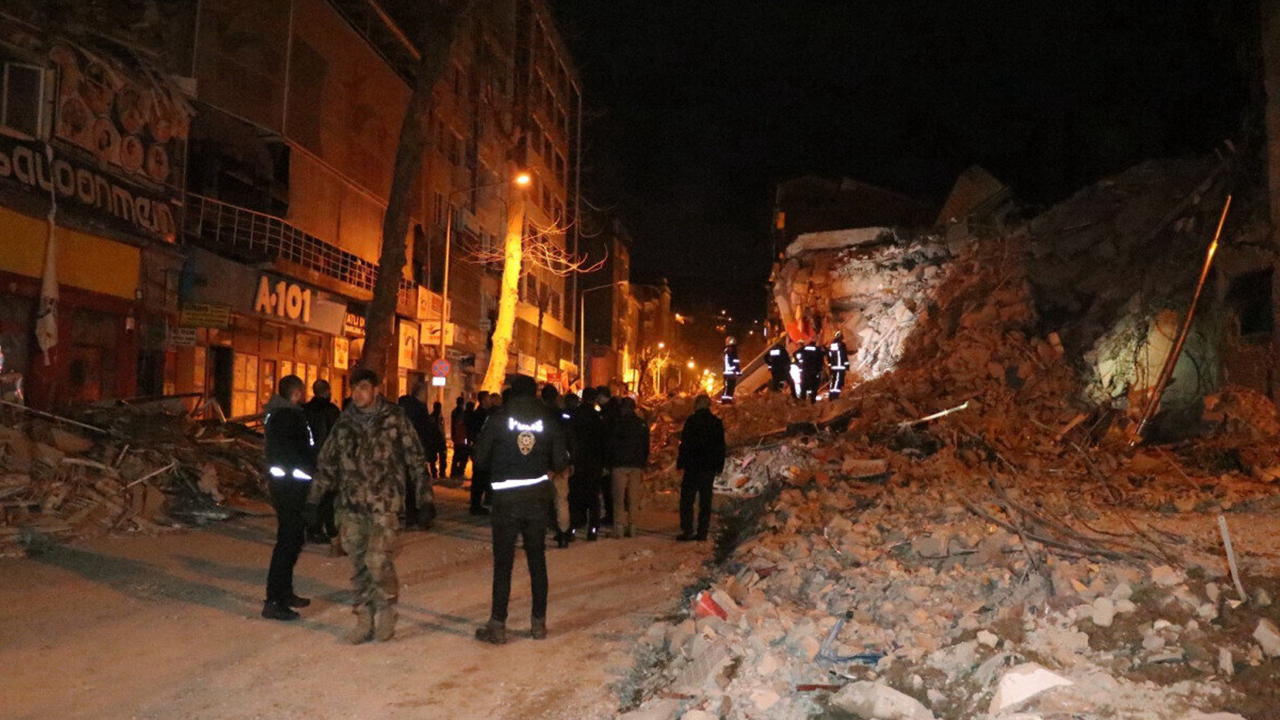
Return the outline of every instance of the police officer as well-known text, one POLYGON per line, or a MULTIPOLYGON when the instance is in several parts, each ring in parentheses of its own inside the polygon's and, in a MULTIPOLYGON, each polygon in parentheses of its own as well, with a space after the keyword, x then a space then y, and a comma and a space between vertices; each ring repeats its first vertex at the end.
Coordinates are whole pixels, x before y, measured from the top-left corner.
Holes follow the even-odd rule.
POLYGON ((726 342, 723 352, 723 364, 722 379, 724 387, 720 402, 725 403, 733 403, 736 385, 741 374, 741 368, 736 345, 736 339, 730 336, 726 338, 726 342))
POLYGON ((296 375, 288 375, 280 379, 277 390, 265 406, 266 416, 264 424, 265 457, 268 468, 267 482, 271 500, 277 516, 278 527, 267 579, 266 596, 262 617, 275 620, 293 620, 300 616, 292 609, 309 606, 310 601, 295 594, 293 584, 294 568, 304 544, 307 524, 304 517, 304 511, 316 466, 316 449, 311 430, 301 404, 304 394, 305 383, 296 375))
POLYGON ((781 339, 767 351, 766 359, 771 375, 770 389, 775 393, 785 389, 789 379, 790 361, 790 356, 785 346, 785 339, 781 339))
POLYGON ((847 348, 843 340, 843 332, 837 332, 829 346, 828 353, 828 360, 831 373, 831 382, 829 394, 829 398, 833 400, 840 397, 849 365, 848 359, 847 348))
POLYGON ((814 340, 809 339, 798 351, 801 374, 801 397, 811 402, 815 401, 820 382, 820 377, 824 362, 824 353, 814 340))
POLYGON ((493 536, 494 566, 491 617, 474 634, 478 640, 495 644, 506 643, 505 629, 517 536, 523 540, 531 581, 532 603, 531 637, 545 639, 548 584, 545 554, 545 540, 555 493, 550 474, 564 471, 569 461, 564 434, 559 421, 536 397, 537 388, 533 378, 518 376, 511 381, 510 401, 495 409, 480 433, 474 461, 477 468, 488 473, 493 493, 491 520, 493 536))

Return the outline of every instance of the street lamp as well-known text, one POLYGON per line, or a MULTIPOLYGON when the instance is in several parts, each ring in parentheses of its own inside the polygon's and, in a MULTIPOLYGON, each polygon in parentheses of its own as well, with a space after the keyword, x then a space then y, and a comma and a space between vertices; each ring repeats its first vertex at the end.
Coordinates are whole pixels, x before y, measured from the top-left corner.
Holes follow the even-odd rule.
POLYGON ((578 318, 579 328, 578 357, 579 361, 578 366, 579 379, 585 378, 585 297, 588 292, 610 288, 629 283, 629 280, 621 280, 615 282, 584 289, 579 292, 579 296, 580 306, 578 318))
MULTIPOLYGON (((473 193, 477 191, 506 184, 506 180, 453 191, 448 194, 445 244, 444 251, 444 261, 440 316, 438 358, 445 359, 446 323, 446 309, 448 305, 449 275, 451 248, 451 240, 454 215, 454 207, 451 200, 455 195, 473 193)), ((521 171, 512 178, 512 182, 522 188, 527 187, 531 181, 531 175, 526 171, 521 171)), ((444 403, 445 386, 441 384, 438 391, 438 401, 444 403)))

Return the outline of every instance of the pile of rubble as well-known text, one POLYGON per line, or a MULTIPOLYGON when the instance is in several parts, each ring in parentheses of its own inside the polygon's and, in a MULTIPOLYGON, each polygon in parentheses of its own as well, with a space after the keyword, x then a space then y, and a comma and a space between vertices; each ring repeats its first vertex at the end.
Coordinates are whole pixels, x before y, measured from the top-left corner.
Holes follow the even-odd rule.
POLYGON ((1222 542, 1237 512, 1234 531, 1246 530, 1253 513, 1280 508, 1280 430, 1274 405, 1260 394, 1229 386, 1206 400, 1205 437, 1169 447, 1130 449, 1132 417, 1089 403, 1055 333, 1042 334, 1031 298, 1025 235, 964 246, 930 279, 930 301, 912 308, 914 323, 889 371, 823 409, 792 405, 785 399, 740 398, 738 407, 720 412, 739 437, 720 489, 768 498, 755 533, 712 570, 684 618, 651 627, 642 640, 629 720, 856 717, 866 720, 1127 718, 1156 720, 1265 718, 1280 704, 1280 608, 1272 604, 1277 580, 1254 576, 1278 549, 1253 544, 1229 563, 1222 542), (779 429, 754 442, 740 436, 739 420, 779 429))
POLYGON ((200 424, 179 415, 144 411, 128 406, 83 408, 76 419, 6 408, 0 422, 0 555, 20 554, 40 544, 119 531, 154 531, 180 523, 199 524, 232 516, 225 503, 229 496, 260 495, 261 437, 243 426, 200 424))

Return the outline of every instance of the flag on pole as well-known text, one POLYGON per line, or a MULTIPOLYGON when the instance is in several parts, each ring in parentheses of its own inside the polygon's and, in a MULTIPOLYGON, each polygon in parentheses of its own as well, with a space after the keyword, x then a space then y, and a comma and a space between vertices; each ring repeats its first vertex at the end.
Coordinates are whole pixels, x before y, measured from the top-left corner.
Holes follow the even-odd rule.
MULTIPOLYGON (((47 218, 48 232, 45 263, 38 311, 36 321, 36 337, 38 345, 43 353, 45 366, 50 366, 50 350, 57 344, 58 338, 57 321, 58 289, 56 259, 56 195, 51 183, 50 190, 50 205, 47 218)), ((52 148, 46 144, 46 155, 52 166, 52 148)))

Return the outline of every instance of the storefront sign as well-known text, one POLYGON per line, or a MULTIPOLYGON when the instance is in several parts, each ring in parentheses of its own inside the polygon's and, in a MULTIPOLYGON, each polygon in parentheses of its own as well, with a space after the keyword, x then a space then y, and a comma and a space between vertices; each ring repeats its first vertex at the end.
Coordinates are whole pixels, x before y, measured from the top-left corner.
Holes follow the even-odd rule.
POLYGON ((533 355, 527 355, 523 353, 519 353, 517 357, 517 372, 522 375, 534 377, 537 371, 537 362, 533 355))
POLYGON ((227 330, 230 326, 230 317, 231 309, 229 305, 218 303, 184 302, 181 307, 179 318, 179 324, 184 327, 193 328, 201 327, 227 330))
POLYGON ((274 280, 264 273, 259 279, 258 288, 254 303, 254 312, 301 322, 308 325, 311 321, 312 291, 296 283, 283 280, 274 280))
POLYGON ((366 333, 366 318, 361 314, 350 312, 346 312, 344 319, 343 334, 352 337, 364 337, 366 333))
POLYGON ((167 344, 169 348, 173 348, 192 347, 196 345, 198 337, 198 332, 196 328, 192 327, 169 327, 168 331, 167 344))
POLYGON ((415 322, 401 320, 399 324, 398 340, 399 354, 398 366, 403 369, 416 369, 419 349, 419 327, 415 322))
MULTIPOLYGON (((440 324, 438 320, 433 322, 430 321, 422 323, 422 344, 438 347, 440 344, 440 324)), ((453 322, 445 324, 445 331, 444 344, 451 347, 455 342, 456 326, 453 322)))
POLYGON ((183 285, 183 308, 199 304, 219 304, 240 315, 265 317, 292 325, 332 335, 344 335, 345 320, 348 315, 345 300, 278 275, 265 273, 197 248, 191 248, 182 274, 190 277, 190 282, 183 285))
POLYGON ((421 321, 433 320, 438 323, 441 318, 441 309, 443 305, 447 318, 451 310, 451 303, 445 303, 440 295, 420 285, 417 288, 417 305, 416 318, 421 321))
POLYGON ((55 149, 51 161, 41 143, 21 140, 0 133, 0 184, 48 198, 50 191, 56 192, 61 210, 76 209, 91 211, 95 219, 106 219, 110 225, 130 233, 172 242, 176 239, 177 223, 174 217, 182 211, 180 199, 158 190, 149 190, 140 184, 102 173, 92 164, 55 149))
POLYGON ((346 337, 335 337, 333 340, 333 369, 344 370, 349 369, 350 342, 346 337))

